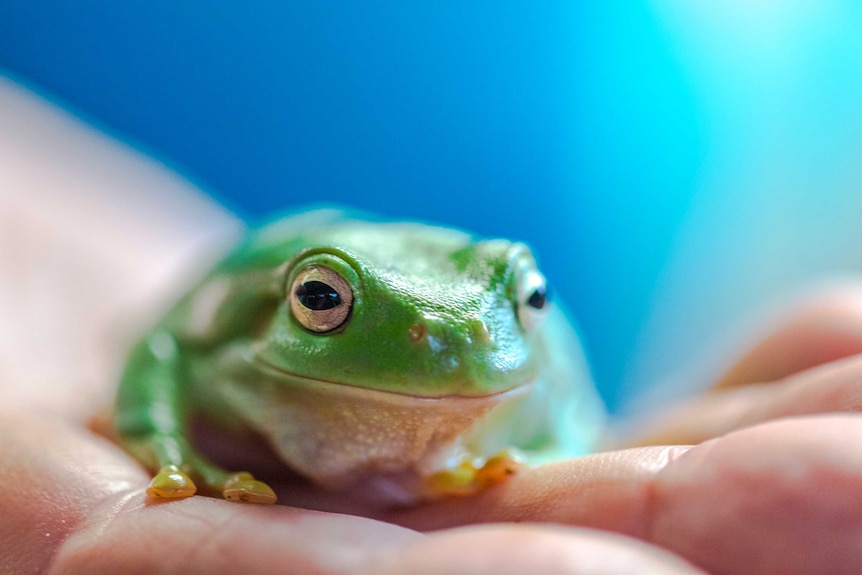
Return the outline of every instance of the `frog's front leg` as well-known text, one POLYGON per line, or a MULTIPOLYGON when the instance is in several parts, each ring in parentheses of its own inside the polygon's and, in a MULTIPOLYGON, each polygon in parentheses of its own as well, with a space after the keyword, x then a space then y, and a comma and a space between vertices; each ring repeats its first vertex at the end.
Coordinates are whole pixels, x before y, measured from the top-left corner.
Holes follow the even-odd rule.
POLYGON ((212 464, 189 443, 186 422, 186 388, 183 384, 185 365, 178 345, 173 335, 164 330, 157 330, 139 343, 132 351, 121 384, 117 400, 116 425, 121 442, 128 451, 155 474, 146 492, 153 497, 172 499, 189 497, 198 492, 198 483, 204 492, 219 494, 228 500, 259 503, 274 503, 277 497, 270 487, 255 479, 249 472, 230 472, 212 464))

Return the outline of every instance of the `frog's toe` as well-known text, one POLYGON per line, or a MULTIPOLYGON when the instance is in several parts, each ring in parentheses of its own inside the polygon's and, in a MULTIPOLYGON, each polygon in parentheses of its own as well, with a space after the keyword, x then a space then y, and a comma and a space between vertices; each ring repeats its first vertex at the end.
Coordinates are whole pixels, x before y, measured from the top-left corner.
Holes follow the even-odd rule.
POLYGON ((520 470, 524 465, 523 459, 516 453, 510 450, 506 450, 488 459, 481 468, 477 469, 475 480, 478 487, 483 489, 502 482, 520 470))
POLYGON ((168 465, 161 468, 153 478, 146 492, 148 496, 156 498, 169 499, 177 499, 190 497, 196 493, 197 487, 190 477, 183 472, 177 465, 168 465))
POLYGON ((426 489, 427 495, 431 497, 450 496, 460 496, 474 494, 477 490, 475 479, 477 470, 472 463, 466 461, 457 466, 437 472, 430 476, 426 482, 426 489))
POLYGON ((244 472, 240 472, 226 482, 222 494, 225 499, 232 501, 236 501, 248 503, 269 504, 274 504, 277 499, 275 492, 265 483, 255 479, 250 473, 244 472))

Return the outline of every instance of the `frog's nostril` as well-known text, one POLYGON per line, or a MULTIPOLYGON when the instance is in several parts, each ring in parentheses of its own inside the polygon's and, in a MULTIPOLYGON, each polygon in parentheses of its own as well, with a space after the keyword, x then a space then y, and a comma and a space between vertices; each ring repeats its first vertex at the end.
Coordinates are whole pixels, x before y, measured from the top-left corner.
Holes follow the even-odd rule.
POLYGON ((423 323, 416 323, 408 328, 408 336, 411 342, 416 343, 421 343, 425 338, 427 334, 427 326, 423 323))

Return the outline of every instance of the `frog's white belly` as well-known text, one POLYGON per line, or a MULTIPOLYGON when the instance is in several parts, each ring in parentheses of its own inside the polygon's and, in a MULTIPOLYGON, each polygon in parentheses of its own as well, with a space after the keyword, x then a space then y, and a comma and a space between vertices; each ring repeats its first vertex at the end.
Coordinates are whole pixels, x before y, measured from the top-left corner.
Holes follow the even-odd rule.
MULTIPOLYGON (((525 394, 531 386, 527 385, 505 392, 482 397, 449 397, 430 399, 289 377, 284 373, 256 364, 254 378, 249 372, 232 374, 220 388, 226 399, 241 418, 266 438, 284 461, 306 477, 327 488, 342 488, 370 477, 388 478, 401 484, 404 490, 411 491, 417 480, 449 466, 452 459, 463 455, 460 439, 495 408, 506 404, 525 394)), ((244 361, 246 368, 252 370, 252 362, 244 361)))

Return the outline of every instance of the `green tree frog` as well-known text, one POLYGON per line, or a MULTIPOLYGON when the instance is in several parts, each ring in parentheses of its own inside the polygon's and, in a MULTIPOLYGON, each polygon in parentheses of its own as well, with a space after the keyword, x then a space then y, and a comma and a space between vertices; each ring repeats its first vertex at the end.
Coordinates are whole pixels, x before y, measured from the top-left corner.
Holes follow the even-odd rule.
POLYGON ((190 440, 190 419, 201 416, 229 430, 250 429, 265 438, 279 457, 294 470, 324 488, 339 489, 362 485, 402 502, 477 492, 502 480, 524 463, 531 465, 584 454, 593 449, 602 427, 604 410, 590 379, 576 333, 558 306, 549 299, 546 281, 526 244, 500 239, 478 239, 466 232, 418 223, 376 221, 327 208, 286 217, 254 231, 131 350, 119 387, 114 421, 123 446, 156 474, 147 491, 152 497, 183 498, 200 491, 239 501, 271 503, 277 498, 270 487, 247 472, 226 470, 208 460, 190 440))

